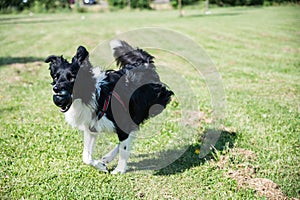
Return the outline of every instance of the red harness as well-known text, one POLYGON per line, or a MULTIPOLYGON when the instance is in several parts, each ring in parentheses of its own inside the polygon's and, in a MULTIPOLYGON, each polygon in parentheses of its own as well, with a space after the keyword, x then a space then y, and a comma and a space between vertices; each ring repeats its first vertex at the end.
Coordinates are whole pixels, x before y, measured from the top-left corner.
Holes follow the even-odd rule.
POLYGON ((114 96, 123 107, 125 109, 126 109, 126 105, 125 104, 122 100, 120 96, 114 91, 111 93, 113 94, 108 95, 106 98, 104 103, 103 108, 99 113, 97 116, 98 120, 100 120, 106 112, 108 108, 111 98, 112 95, 114 96))
POLYGON ((125 109, 126 109, 126 105, 125 104, 122 100, 120 96, 118 95, 119 94, 114 91, 112 93, 112 94, 119 102, 123 107, 125 109))

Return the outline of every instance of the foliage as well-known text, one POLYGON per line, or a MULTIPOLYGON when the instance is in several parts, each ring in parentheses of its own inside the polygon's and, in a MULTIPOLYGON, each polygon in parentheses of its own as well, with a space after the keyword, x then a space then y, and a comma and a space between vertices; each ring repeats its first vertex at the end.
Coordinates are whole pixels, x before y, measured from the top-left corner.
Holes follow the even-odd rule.
POLYGON ((131 0, 130 4, 131 8, 136 8, 145 9, 149 9, 150 7, 149 2, 151 1, 149 0, 131 0))
POLYGON ((30 7, 33 3, 34 2, 30 1, 26 3, 22 2, 24 1, 16 0, 12 0, 8 1, 2 0, 0 2, 0 11, 3 12, 9 12, 13 10, 19 11, 30 7))
POLYGON ((123 8, 124 8, 130 5, 130 8, 137 9, 135 8, 144 9, 149 9, 150 7, 149 0, 108 0, 110 6, 122 9, 123 8))
POLYGON ((300 1, 298 0, 210 0, 210 3, 219 5, 220 6, 247 6, 264 5, 283 4, 290 3, 299 3, 300 1))
MULTIPOLYGON (((191 5, 195 4, 200 1, 198 0, 182 0, 182 6, 191 5)), ((172 0, 170 1, 172 6, 175 8, 179 7, 178 6, 178 0, 172 0)))
POLYGON ((210 0, 210 3, 219 5, 220 6, 246 6, 259 5, 263 5, 264 0, 210 0))
POLYGON ((270 5, 274 5, 285 4, 292 3, 299 4, 300 2, 300 0, 265 0, 264 3, 265 4, 270 5))
POLYGON ((56 10, 66 9, 70 9, 69 1, 67 0, 20 0, 2 1, 4 0, 0 1, 0 8, 1 12, 10 12, 11 10, 22 11, 28 9, 32 10, 34 12, 53 12, 56 10))
POLYGON ((128 4, 127 0, 108 0, 110 6, 114 7, 121 8, 121 9, 127 6, 128 4))
MULTIPOLYGON (((281 4, 292 3, 299 3, 300 1, 300 0, 209 0, 210 5, 211 4, 215 4, 219 6, 246 6, 265 5, 281 4)), ((199 0, 187 0, 182 0, 182 4, 183 6, 188 5, 193 5, 199 3, 199 0)), ((178 0, 171 0, 171 5, 175 8, 177 8, 178 4, 178 0)), ((204 0, 200 0, 201 1, 206 1, 204 0)))
MULTIPOLYGON (((11 1, 0 0, 0 13, 14 13, 19 12, 25 10, 29 10, 33 12, 55 12, 65 10, 70 10, 70 0, 9 0, 11 1)), ((219 6, 243 6, 264 5, 269 5, 291 3, 299 3, 300 0, 210 0, 210 4, 215 4, 219 6)), ((122 9, 129 6, 134 9, 150 9, 150 2, 153 0, 107 0, 109 4, 112 8, 122 9)), ((201 1, 206 1, 204 0, 182 0, 182 6, 198 4, 201 1)), ((170 0, 171 5, 175 8, 179 7, 178 6, 178 0, 170 0)), ((86 8, 77 7, 77 12, 87 12, 86 8)))

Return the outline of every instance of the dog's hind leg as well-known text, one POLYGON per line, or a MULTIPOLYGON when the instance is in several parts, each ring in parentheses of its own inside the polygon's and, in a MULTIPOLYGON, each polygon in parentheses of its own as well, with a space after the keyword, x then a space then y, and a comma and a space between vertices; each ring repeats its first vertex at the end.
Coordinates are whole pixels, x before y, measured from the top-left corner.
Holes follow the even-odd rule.
POLYGON ((92 166, 101 171, 107 172, 108 171, 106 165, 102 162, 98 160, 94 160, 92 157, 93 150, 96 142, 97 136, 91 133, 90 131, 86 130, 84 132, 84 144, 83 157, 83 161, 84 163, 92 166))
POLYGON ((119 152, 119 148, 120 144, 117 144, 119 145, 115 145, 117 146, 113 148, 110 152, 103 156, 101 160, 102 160, 103 163, 107 164, 111 162, 116 156, 119 152))
POLYGON ((121 142, 120 141, 119 148, 119 158, 117 166, 112 172, 112 174, 119 174, 117 173, 124 174, 126 172, 127 166, 127 162, 130 155, 130 149, 131 137, 129 134, 129 137, 125 140, 121 142))

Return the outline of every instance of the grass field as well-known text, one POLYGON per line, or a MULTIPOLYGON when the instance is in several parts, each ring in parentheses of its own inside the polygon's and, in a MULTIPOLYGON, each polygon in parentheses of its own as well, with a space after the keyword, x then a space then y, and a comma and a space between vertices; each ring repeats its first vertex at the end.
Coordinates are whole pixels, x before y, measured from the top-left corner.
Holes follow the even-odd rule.
MULTIPOLYGON (((239 8, 220 8, 212 9, 212 15, 202 15, 203 10, 190 9, 185 11, 185 17, 179 18, 177 11, 145 11, 73 14, 37 14, 31 17, 27 15, 0 15, 0 140, 1 144, 0 199, 267 199, 300 198, 300 98, 300 8, 296 7, 239 8), (175 30, 188 36, 203 47, 215 64, 222 77, 227 103, 220 141, 215 146, 215 150, 204 158, 199 159, 197 153, 205 137, 210 134, 212 109, 210 97, 203 80, 198 80, 197 75, 185 71, 187 63, 168 54, 154 55, 168 63, 170 68, 182 66, 181 72, 196 92, 198 108, 192 112, 202 113, 202 120, 197 123, 193 122, 191 142, 185 153, 175 162, 165 168, 148 172, 139 170, 122 175, 105 174, 83 164, 81 160, 82 148, 82 134, 65 123, 63 116, 53 104, 48 67, 43 61, 50 54, 65 55, 70 59, 78 45, 84 45, 91 50, 98 44, 123 32, 143 27, 161 27, 175 30)), ((171 120, 162 122, 165 128, 161 129, 161 142, 165 142, 175 136, 180 138, 181 132, 172 122, 177 117, 175 101, 169 108, 164 116, 171 120)), ((148 144, 143 141, 136 141, 136 151, 146 155, 153 148, 164 148, 152 141, 148 144)), ((144 132, 155 130, 149 122, 143 128, 144 132)))

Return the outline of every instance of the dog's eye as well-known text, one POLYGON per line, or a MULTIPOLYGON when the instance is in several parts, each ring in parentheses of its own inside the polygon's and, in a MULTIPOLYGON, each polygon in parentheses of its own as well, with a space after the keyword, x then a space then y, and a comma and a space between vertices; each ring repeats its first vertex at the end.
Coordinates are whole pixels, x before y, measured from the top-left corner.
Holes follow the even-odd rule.
POLYGON ((74 82, 75 80, 74 76, 73 78, 72 76, 70 79, 70 82, 74 82))
POLYGON ((69 75, 68 73, 67 78, 70 82, 74 82, 75 81, 75 77, 70 74, 69 75))

